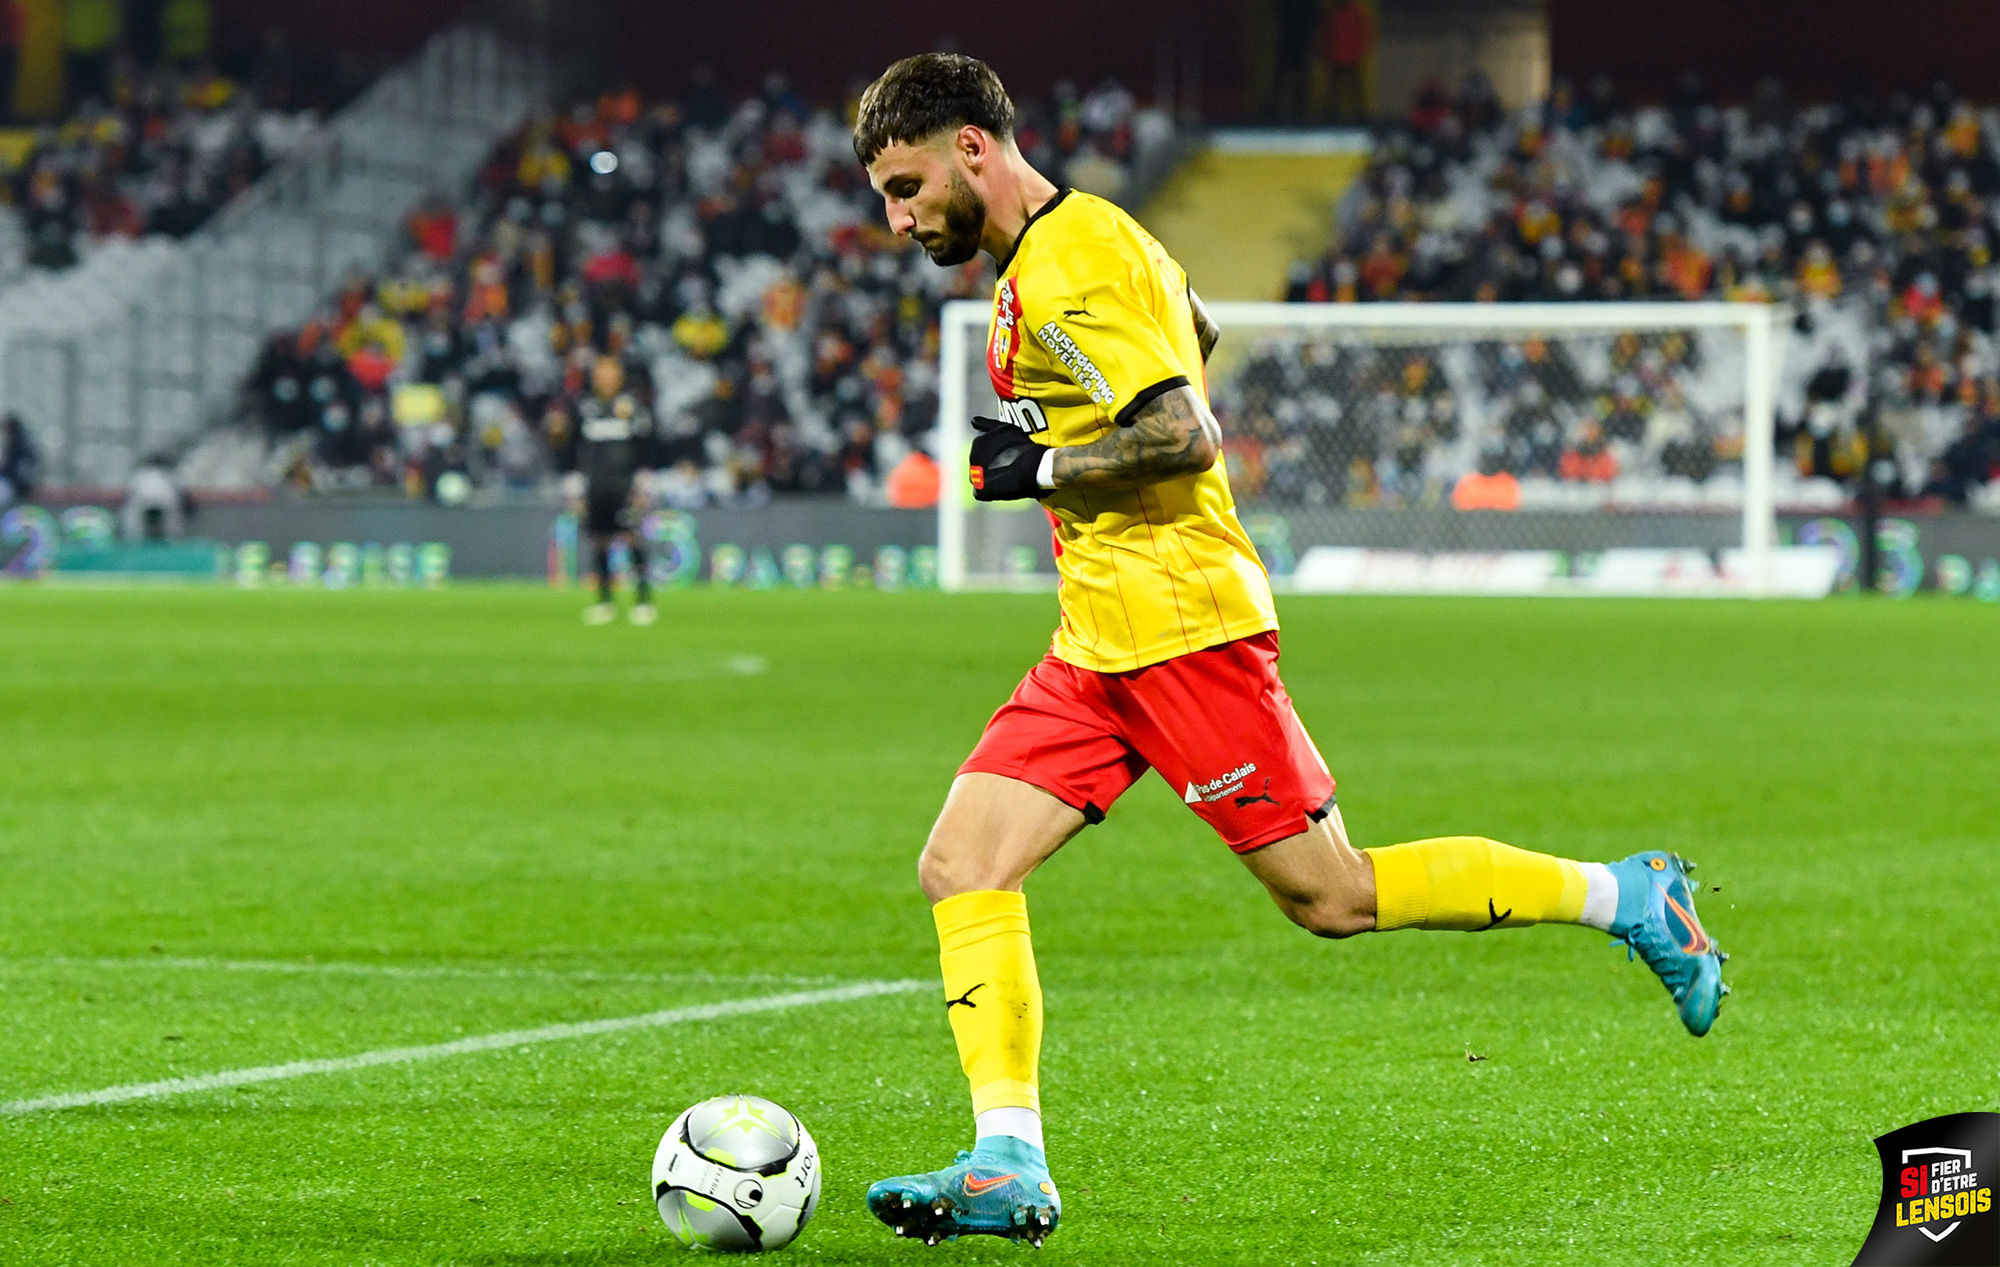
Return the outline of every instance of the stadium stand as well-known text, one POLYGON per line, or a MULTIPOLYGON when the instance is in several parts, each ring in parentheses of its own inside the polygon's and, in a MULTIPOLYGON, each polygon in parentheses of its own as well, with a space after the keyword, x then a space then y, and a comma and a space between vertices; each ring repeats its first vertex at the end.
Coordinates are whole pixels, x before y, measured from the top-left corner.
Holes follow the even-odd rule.
POLYGON ((293 151, 318 123, 317 110, 286 108, 295 90, 281 46, 249 68, 248 78, 240 83, 207 61, 163 56, 157 64, 142 67, 125 55, 106 65, 101 94, 87 97, 60 124, 16 131, 0 152, 0 178, 4 178, 8 227, 0 237, 20 239, 12 257, 21 267, 68 268, 101 243, 155 234, 185 238, 230 200, 252 186, 272 164, 293 151))
MULTIPOLYGON (((1433 83, 1417 95, 1405 127, 1383 134, 1367 170, 1338 206, 1336 239, 1322 258, 1293 267, 1286 298, 1297 301, 1749 299, 1787 303, 1796 314, 1779 437, 1795 457, 1800 490, 1852 484, 1864 461, 1863 420, 1872 394, 1903 495, 1955 503, 2000 499, 2000 376, 1993 236, 2000 228, 2000 112, 1975 106, 1942 81, 1923 94, 1796 106, 1768 79, 1749 102, 1723 106, 1690 77, 1664 105, 1632 107, 1601 77, 1580 94, 1560 82, 1541 106, 1508 116, 1477 79, 1454 99, 1433 83)), ((1686 418, 1674 349, 1646 348, 1587 388, 1597 407, 1566 419, 1536 417, 1497 461, 1512 472, 1591 482, 1615 467, 1619 429, 1679 426, 1689 443, 1670 450, 1692 472, 1707 464, 1699 419, 1686 418)), ((1532 413, 1535 374, 1525 376, 1529 399, 1509 398, 1532 413)), ((1532 346, 1515 345, 1509 357, 1533 356, 1532 346)))
MULTIPOLYGON (((937 481, 921 448, 936 412, 936 306, 945 299, 982 294, 990 284, 983 262, 944 271, 883 227, 879 201, 854 162, 848 127, 831 111, 812 109, 775 73, 757 96, 732 104, 702 81, 682 101, 647 104, 627 88, 531 123, 490 157, 467 202, 430 201, 408 220, 409 250, 391 270, 354 274, 310 322, 272 337, 248 385, 249 404, 278 442, 275 470, 296 487, 324 491, 401 485, 415 495, 433 492, 446 471, 464 472, 480 490, 539 488, 571 463, 577 403, 595 357, 617 356, 661 423, 660 499, 672 507, 754 503, 776 492, 843 493, 862 502, 934 500, 937 481)), ((1038 164, 1071 184, 1116 197, 1130 192, 1140 156, 1168 143, 1173 127, 1113 82, 1084 95, 1062 86, 1049 101, 1023 103, 1019 139, 1038 164)))
MULTIPOLYGON (((286 145, 273 144, 267 127, 260 176, 182 238, 161 232, 93 237, 81 223, 70 240, 77 262, 66 269, 26 267, 0 281, 0 411, 18 414, 39 443, 45 487, 117 488, 149 458, 173 458, 185 483, 197 488, 243 489, 264 483, 264 438, 228 424, 268 331, 307 319, 348 269, 377 267, 400 251, 406 212, 430 190, 459 188, 545 94, 547 69, 494 29, 462 26, 441 31, 318 123, 319 104, 338 99, 341 78, 311 70, 311 60, 269 50, 280 68, 305 66, 296 82, 274 71, 246 73, 275 99, 312 101, 312 111, 283 111, 275 122, 314 123, 286 145)), ((144 153, 111 189, 136 199, 155 176, 188 174, 174 147, 210 128, 224 138, 274 118, 236 97, 236 105, 166 118, 158 147, 146 149, 142 116, 85 111, 118 138, 103 154, 144 153)), ((97 142, 64 138, 65 129, 26 135, 43 153, 35 169, 87 176, 97 142)), ((43 183, 65 198, 69 187, 53 177, 43 183)), ((151 82, 185 83, 172 68, 151 82)))

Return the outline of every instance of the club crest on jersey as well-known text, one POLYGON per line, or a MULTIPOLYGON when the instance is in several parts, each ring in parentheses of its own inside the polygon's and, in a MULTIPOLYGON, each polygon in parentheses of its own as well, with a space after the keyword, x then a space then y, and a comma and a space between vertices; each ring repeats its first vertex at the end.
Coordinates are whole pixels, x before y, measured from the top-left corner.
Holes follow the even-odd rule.
POLYGON ((1022 309, 1015 286, 1016 278, 1009 277, 1002 280, 997 288, 989 347, 988 368, 994 391, 1004 400, 1013 395, 1013 364, 1019 348, 1022 309))

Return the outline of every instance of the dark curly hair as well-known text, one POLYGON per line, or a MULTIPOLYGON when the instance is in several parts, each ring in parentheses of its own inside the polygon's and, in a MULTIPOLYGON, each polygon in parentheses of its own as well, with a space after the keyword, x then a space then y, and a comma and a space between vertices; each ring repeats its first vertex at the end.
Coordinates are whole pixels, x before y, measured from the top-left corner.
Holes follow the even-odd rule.
POLYGON ((1015 108, 994 70, 974 57, 953 53, 926 53, 898 60, 865 90, 860 100, 853 138, 854 153, 865 167, 891 144, 919 144, 942 132, 970 124, 1006 141, 1013 137, 1015 108))

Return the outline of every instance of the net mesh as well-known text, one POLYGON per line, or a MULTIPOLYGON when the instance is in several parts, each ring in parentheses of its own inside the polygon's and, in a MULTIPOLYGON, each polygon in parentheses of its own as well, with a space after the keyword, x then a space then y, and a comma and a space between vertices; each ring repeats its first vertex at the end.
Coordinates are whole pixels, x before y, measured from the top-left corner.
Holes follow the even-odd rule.
MULTIPOLYGON (((1745 330, 1725 325, 1618 327, 1609 313, 1602 328, 1317 326, 1283 320, 1286 309, 1259 305, 1271 317, 1224 319, 1225 336, 1208 367, 1208 394, 1225 436, 1225 454, 1239 512, 1274 576, 1290 576, 1314 547, 1421 552, 1547 551, 1567 575, 1606 550, 1655 549, 1720 553, 1742 545, 1749 368, 1745 330)), ((964 561, 969 582, 1020 582, 1054 571, 1043 515, 963 502, 964 561)), ((971 414, 997 405, 977 355, 958 366, 971 414)), ((966 342, 980 349, 982 326, 966 342)))

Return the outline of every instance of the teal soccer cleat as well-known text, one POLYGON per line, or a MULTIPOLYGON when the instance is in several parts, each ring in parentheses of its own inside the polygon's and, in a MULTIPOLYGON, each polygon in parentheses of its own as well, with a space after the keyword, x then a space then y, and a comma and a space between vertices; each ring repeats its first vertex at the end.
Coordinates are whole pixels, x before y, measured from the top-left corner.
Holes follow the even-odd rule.
POLYGON ((1027 1142, 1003 1135, 981 1140, 972 1152, 959 1152, 956 1164, 940 1171, 885 1179, 871 1186, 866 1199, 871 1212, 900 1236, 920 1238, 930 1245, 962 1235, 987 1234, 1025 1242, 1038 1248, 1060 1221, 1061 1202, 1048 1171, 1044 1153, 1027 1142))
POLYGON ((1696 1037, 1705 1035, 1715 1022, 1721 999, 1730 989, 1721 982, 1721 963, 1727 959, 1702 927, 1695 912, 1694 885, 1688 878, 1695 865, 1675 854, 1649 850, 1608 865, 1619 884, 1619 902, 1610 933, 1628 946, 1628 959, 1635 951, 1658 976, 1673 998, 1685 1027, 1696 1037))

